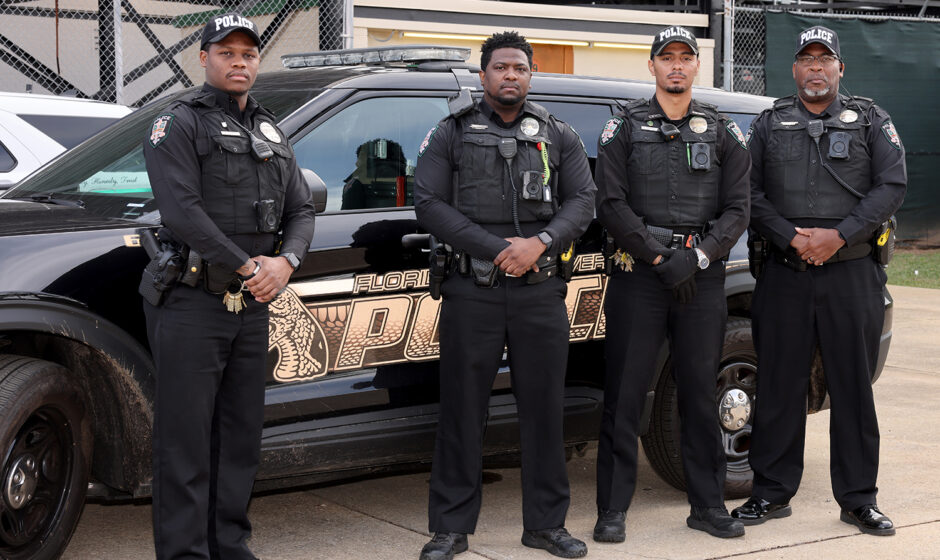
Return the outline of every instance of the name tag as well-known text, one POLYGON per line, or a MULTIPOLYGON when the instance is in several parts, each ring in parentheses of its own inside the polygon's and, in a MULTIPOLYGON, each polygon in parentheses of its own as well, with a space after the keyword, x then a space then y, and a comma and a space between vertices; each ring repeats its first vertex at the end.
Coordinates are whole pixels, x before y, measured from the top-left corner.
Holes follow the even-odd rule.
POLYGON ((237 131, 221 130, 220 133, 221 135, 230 136, 242 136, 241 132, 237 131))
POLYGON ((659 128, 642 125, 640 128, 645 131, 659 132, 660 130, 659 128))

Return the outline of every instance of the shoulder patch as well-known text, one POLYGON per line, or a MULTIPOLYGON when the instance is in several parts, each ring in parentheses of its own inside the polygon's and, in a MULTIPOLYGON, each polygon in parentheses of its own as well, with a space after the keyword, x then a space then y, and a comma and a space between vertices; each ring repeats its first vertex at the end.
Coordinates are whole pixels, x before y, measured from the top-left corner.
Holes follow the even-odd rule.
POLYGON ((900 150, 902 149, 902 145, 901 140, 892 122, 888 121, 883 124, 881 128, 886 137, 895 149, 900 150))
POLYGON ((726 128, 728 131, 744 149, 747 149, 747 140, 734 120, 729 120, 726 126, 726 128))
POLYGON ((605 125, 600 136, 600 143, 602 146, 610 143, 617 135, 622 127, 623 121, 620 117, 614 117, 609 119, 605 125))
POLYGON ((745 136, 745 143, 749 146, 750 141, 752 137, 753 131, 754 130, 753 126, 750 126, 745 136))
POLYGON ((420 157, 426 150, 431 140, 439 125, 436 125, 430 129, 422 142, 419 147, 418 152, 418 157, 420 157))
POLYGON ((176 116, 172 114, 164 114, 157 117, 153 122, 149 137, 149 141, 152 147, 156 147, 165 140, 169 133, 171 128, 171 124, 176 116))

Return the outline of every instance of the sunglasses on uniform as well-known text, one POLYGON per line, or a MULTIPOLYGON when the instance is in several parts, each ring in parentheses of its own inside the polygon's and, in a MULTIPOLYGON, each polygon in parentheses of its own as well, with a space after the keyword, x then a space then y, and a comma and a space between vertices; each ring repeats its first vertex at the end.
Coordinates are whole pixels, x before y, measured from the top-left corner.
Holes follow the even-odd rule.
POLYGON ((817 62, 821 65, 826 66, 841 60, 838 56, 830 54, 826 54, 818 56, 808 55, 797 55, 795 58, 796 62, 801 66, 810 66, 817 62))

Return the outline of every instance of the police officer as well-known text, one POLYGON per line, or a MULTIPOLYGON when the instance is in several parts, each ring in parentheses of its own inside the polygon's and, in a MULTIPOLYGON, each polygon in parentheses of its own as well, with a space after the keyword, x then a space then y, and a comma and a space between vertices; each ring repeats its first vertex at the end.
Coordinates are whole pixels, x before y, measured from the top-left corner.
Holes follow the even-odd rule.
POLYGON ((841 519, 870 534, 894 535, 893 524, 876 506, 879 434, 871 386, 877 362, 884 317, 884 287, 887 275, 872 254, 873 232, 900 207, 906 190, 906 170, 903 146, 888 114, 869 99, 838 94, 843 68, 837 34, 821 25, 804 30, 798 38, 793 72, 798 94, 780 99, 755 120, 748 136, 753 162, 751 228, 769 241, 773 251, 757 281, 752 310, 754 336, 760 371, 749 461, 755 475, 752 497, 732 514, 748 525, 791 514, 789 500, 796 494, 802 474, 807 394, 814 351, 819 346, 830 400, 831 480, 834 495, 841 508, 841 519))
POLYGON ((726 464, 716 417, 715 386, 727 315, 724 258, 746 227, 748 218, 748 173, 750 164, 743 135, 736 124, 711 106, 692 99, 691 87, 700 65, 696 38, 684 27, 671 26, 655 35, 648 66, 657 83, 654 98, 636 100, 607 122, 600 137, 596 173, 598 189, 597 215, 619 248, 606 290, 605 403, 598 449, 597 480, 598 517, 593 536, 597 542, 622 542, 625 538, 625 516, 636 487, 638 426, 661 346, 668 335, 679 403, 682 457, 691 511, 687 525, 718 537, 743 536, 743 525, 731 519, 722 501, 726 464))
POLYGON ((186 265, 203 269, 199 279, 172 287, 158 307, 145 302, 148 334, 157 369, 153 440, 153 517, 157 559, 195 558, 254 559, 246 544, 251 528, 246 512, 259 460, 268 337, 268 304, 281 291, 307 251, 313 233, 314 213, 310 195, 285 135, 275 125, 273 115, 260 107, 248 93, 258 73, 260 41, 256 25, 236 13, 211 18, 202 35, 200 62, 207 72, 204 87, 180 98, 155 119, 144 143, 144 154, 154 196, 167 230, 160 232, 204 259, 186 265))
POLYGON ((467 533, 474 533, 481 500, 481 451, 490 393, 506 345, 519 418, 522 458, 524 544, 566 558, 582 557, 588 552, 584 543, 570 536, 563 526, 570 501, 563 441, 563 392, 570 330, 565 303, 566 284, 557 274, 556 257, 584 232, 591 221, 595 188, 583 146, 575 132, 540 106, 526 100, 531 76, 532 47, 516 32, 497 33, 483 43, 481 56, 483 99, 473 103, 467 95, 452 102, 452 114, 431 130, 420 148, 415 178, 415 204, 418 221, 424 228, 455 249, 455 269, 444 282, 440 327, 440 415, 430 483, 429 527, 435 536, 421 551, 422 560, 450 558, 467 549, 467 533))

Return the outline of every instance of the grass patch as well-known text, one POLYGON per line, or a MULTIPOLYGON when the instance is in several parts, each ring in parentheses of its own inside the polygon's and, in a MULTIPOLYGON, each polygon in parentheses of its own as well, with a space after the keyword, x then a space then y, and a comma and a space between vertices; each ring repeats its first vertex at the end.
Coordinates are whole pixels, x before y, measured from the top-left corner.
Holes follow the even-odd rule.
POLYGON ((888 284, 905 286, 940 289, 940 249, 921 250, 917 249, 898 249, 887 268, 888 284))

